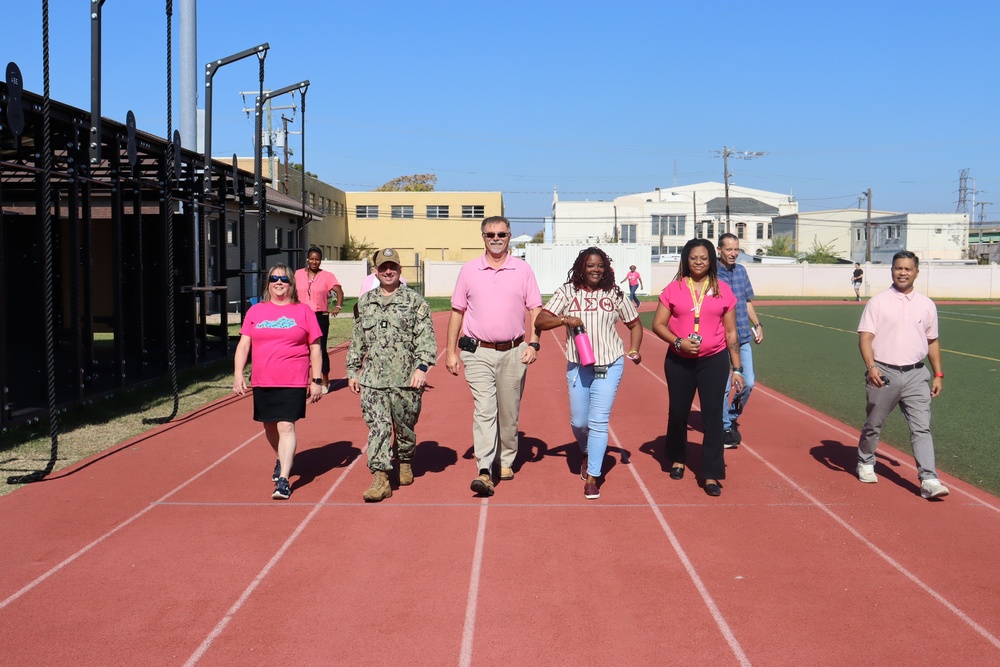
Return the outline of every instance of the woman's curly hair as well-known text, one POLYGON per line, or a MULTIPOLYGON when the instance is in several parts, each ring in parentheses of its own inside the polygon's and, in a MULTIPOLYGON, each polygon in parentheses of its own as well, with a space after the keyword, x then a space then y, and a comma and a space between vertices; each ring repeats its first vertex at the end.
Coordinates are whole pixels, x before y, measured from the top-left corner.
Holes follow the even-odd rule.
POLYGON ((604 251, 596 247, 589 247, 581 250, 567 276, 566 284, 570 284, 577 289, 582 289, 586 287, 585 271, 587 259, 593 255, 599 256, 604 263, 605 271, 598 289, 602 290, 613 291, 617 297, 623 297, 622 292, 616 281, 611 259, 604 251))

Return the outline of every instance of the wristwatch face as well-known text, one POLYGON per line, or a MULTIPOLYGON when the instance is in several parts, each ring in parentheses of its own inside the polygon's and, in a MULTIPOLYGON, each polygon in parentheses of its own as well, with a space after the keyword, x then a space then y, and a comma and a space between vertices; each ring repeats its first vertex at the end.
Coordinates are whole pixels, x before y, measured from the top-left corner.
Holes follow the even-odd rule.
POLYGON ((318 385, 322 385, 322 378, 313 378, 312 381, 313 383, 318 385))

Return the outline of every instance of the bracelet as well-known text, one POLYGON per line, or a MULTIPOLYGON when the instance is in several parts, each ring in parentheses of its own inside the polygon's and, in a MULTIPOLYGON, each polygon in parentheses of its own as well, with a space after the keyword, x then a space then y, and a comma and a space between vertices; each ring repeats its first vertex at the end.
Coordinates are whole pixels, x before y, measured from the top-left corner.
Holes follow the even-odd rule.
POLYGON ((877 367, 875 363, 873 363, 866 368, 866 373, 871 372, 869 371, 877 367))
POLYGON ((638 354, 640 352, 637 350, 633 349, 628 352, 629 356, 630 355, 638 354))
POLYGON ((737 374, 741 375, 742 378, 743 374, 741 371, 737 370, 734 369, 732 372, 733 374, 737 374))
POLYGON ((942 372, 937 372, 933 374, 935 378, 944 378, 944 373, 942 372))

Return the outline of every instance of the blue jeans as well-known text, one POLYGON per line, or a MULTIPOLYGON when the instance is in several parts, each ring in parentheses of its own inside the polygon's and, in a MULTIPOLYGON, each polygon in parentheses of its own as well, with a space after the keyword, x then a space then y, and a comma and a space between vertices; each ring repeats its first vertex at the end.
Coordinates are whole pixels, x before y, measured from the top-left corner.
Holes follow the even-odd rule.
POLYGON ((723 429, 731 428, 732 423, 738 420, 746 406, 755 382, 752 349, 753 341, 741 344, 740 351, 740 356, 743 367, 744 388, 740 394, 742 401, 741 409, 737 411, 728 399, 731 387, 732 376, 731 371, 726 383, 724 403, 727 407, 723 412, 723 429))
POLYGON ((630 286, 630 298, 637 307, 638 307, 640 303, 636 296, 636 293, 638 288, 638 284, 630 286))
POLYGON ((586 469, 588 474, 596 478, 601 475, 604 456, 607 450, 609 417, 624 368, 624 356, 607 367, 607 377, 602 379, 595 378, 594 365, 584 366, 574 363, 567 363, 567 380, 570 405, 570 418, 572 431, 586 459, 586 469))

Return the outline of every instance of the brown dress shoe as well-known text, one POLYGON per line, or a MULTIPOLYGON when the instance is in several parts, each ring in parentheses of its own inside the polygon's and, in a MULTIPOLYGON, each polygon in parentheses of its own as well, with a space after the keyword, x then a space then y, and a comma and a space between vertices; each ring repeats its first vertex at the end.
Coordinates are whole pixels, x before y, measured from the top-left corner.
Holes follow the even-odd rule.
POLYGON ((493 482, 490 474, 486 473, 482 473, 470 483, 471 490, 481 497, 489 497, 493 495, 495 491, 493 482))

